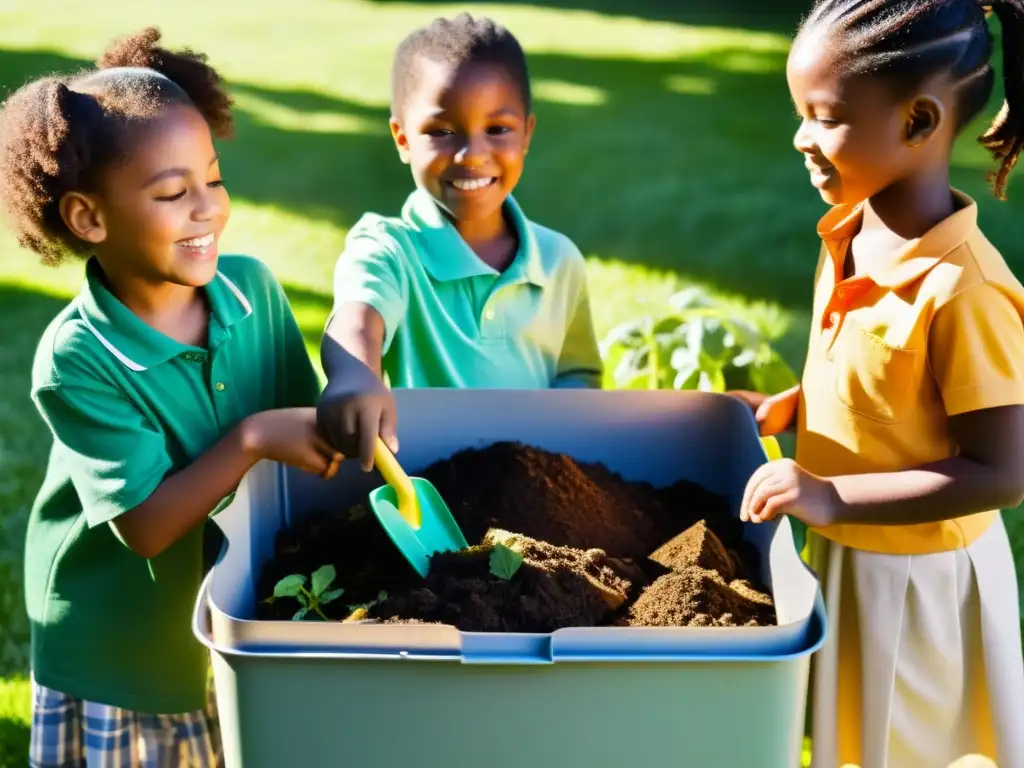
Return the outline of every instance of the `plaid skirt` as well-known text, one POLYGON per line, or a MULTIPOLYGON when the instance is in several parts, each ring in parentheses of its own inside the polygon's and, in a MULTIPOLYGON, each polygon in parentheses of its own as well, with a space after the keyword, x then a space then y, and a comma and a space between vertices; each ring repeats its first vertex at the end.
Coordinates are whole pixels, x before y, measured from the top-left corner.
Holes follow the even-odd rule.
POLYGON ((206 709, 188 713, 171 715, 147 714, 75 698, 33 682, 33 713, 29 759, 31 768, 218 768, 221 764, 221 748, 216 706, 211 687, 210 700, 206 709))

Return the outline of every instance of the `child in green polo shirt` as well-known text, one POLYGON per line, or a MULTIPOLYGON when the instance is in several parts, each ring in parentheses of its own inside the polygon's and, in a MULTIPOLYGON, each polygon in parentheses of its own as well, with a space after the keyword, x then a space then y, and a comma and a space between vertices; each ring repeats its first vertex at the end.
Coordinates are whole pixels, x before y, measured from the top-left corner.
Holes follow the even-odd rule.
POLYGON ((229 216, 229 202, 211 135, 226 136, 231 128, 230 100, 203 55, 159 49, 159 32, 149 29, 115 43, 92 70, 34 81, 11 95, 0 114, 0 192, 22 244, 53 265, 69 252, 88 256, 82 290, 47 328, 36 351, 31 397, 55 438, 46 476, 30 515, 25 554, 25 591, 31 625, 34 705, 30 761, 32 766, 214 766, 220 748, 206 694, 208 656, 191 634, 190 615, 202 576, 204 526, 254 464, 265 457, 330 477, 342 457, 317 434, 314 407, 319 385, 282 289, 264 265, 244 256, 218 258, 218 240, 229 216))
POLYGON ((535 125, 525 54, 513 35, 491 20, 462 14, 453 19, 439 19, 408 36, 399 46, 393 66, 391 131, 401 159, 411 167, 416 186, 397 218, 368 213, 352 228, 335 271, 333 314, 323 340, 322 357, 330 381, 321 404, 322 425, 344 454, 358 456, 369 469, 378 432, 394 447, 395 405, 379 377, 385 374, 394 387, 550 388, 600 386, 602 365, 591 319, 584 258, 568 237, 528 220, 511 193, 519 180, 535 125))

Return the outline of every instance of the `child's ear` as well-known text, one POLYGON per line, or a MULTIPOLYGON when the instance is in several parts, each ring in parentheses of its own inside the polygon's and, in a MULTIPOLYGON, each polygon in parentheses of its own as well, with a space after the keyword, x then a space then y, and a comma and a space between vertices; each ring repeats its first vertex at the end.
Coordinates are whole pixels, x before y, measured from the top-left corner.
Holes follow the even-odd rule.
POLYGON ((531 113, 527 120, 525 130, 525 137, 524 154, 528 153, 536 123, 535 115, 531 113))
POLYGON ((392 116, 389 122, 391 133, 400 157, 403 163, 409 164, 410 160, 409 145, 408 138, 396 117, 392 116))
POLYGON ((912 147, 921 146, 937 133, 945 118, 945 110, 940 100, 931 95, 918 95, 911 104, 904 128, 904 141, 912 147))
POLYGON ((90 195, 78 192, 67 192, 61 199, 59 203, 59 212, 65 224, 74 236, 79 239, 92 244, 97 244, 107 240, 107 231, 104 213, 96 198, 90 195))

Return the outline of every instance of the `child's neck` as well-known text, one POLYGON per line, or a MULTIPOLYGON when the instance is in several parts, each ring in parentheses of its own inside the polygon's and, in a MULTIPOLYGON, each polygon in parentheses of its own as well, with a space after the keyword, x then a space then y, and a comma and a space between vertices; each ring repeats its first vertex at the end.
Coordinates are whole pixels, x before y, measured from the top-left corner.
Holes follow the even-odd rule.
POLYGON ((109 289, 125 306, 150 327, 184 345, 205 347, 207 342, 209 319, 209 308, 204 292, 194 287, 165 282, 154 283, 140 276, 104 268, 104 274, 109 289))
POLYGON ((908 242, 919 238, 955 212, 956 207, 949 183, 948 168, 943 167, 905 178, 887 188, 866 202, 860 229, 852 243, 851 258, 845 269, 848 276, 869 271, 874 264, 889 259, 908 242))
POLYGON ((514 260, 518 246, 518 236, 514 226, 505 218, 504 206, 491 217, 469 221, 457 220, 452 222, 460 235, 482 261, 499 272, 503 272, 514 260))

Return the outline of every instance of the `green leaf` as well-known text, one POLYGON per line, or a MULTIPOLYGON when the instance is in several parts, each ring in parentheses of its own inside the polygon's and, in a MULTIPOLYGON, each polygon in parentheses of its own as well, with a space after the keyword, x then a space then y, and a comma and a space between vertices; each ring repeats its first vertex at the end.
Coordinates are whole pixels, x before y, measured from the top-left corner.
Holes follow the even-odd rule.
POLYGON ((510 580, 520 568, 524 559, 522 555, 503 544, 498 543, 494 547, 489 558, 490 572, 495 576, 504 580, 510 580))
POLYGON ((346 591, 342 588, 338 588, 336 589, 327 591, 319 597, 319 601, 322 605, 328 603, 340 597, 346 591))
POLYGON ((676 372, 688 371, 698 364, 700 350, 692 348, 682 340, 682 343, 674 349, 670 357, 670 365, 676 372))
POLYGON ((377 598, 378 602, 385 602, 388 598, 388 593, 384 590, 379 590, 377 598))
POLYGON ((676 315, 669 315, 654 322, 652 328, 652 332, 657 336, 665 334, 671 334, 684 323, 683 319, 676 315))
POLYGON ((300 588, 305 584, 306 580, 305 576, 298 574, 293 574, 283 578, 275 585, 274 592, 274 597, 294 597, 300 595, 300 588))
POLYGON ((647 348, 626 350, 614 372, 614 380, 617 387, 625 389, 634 389, 647 388, 648 370, 647 362, 649 357, 647 348))
POLYGON ((601 340, 600 349, 602 356, 606 356, 616 347, 634 348, 643 344, 648 318, 629 320, 616 326, 601 340))
POLYGON ((733 340, 731 346, 745 348, 756 348, 762 344, 763 340, 758 328, 749 322, 745 318, 737 317, 729 317, 722 320, 733 340))
POLYGON ((299 603, 303 606, 309 606, 309 601, 305 594, 300 593, 295 596, 299 603))
POLYGON ((336 571, 333 565, 327 564, 316 570, 312 575, 312 585, 311 590, 314 596, 320 596, 330 585, 334 580, 336 576, 336 571))
POLYGON ((758 361, 750 370, 750 378, 751 388, 755 391, 767 394, 775 394, 791 387, 797 383, 797 377, 793 371, 778 354, 773 351, 765 361, 758 361))
POLYGON ((705 308, 713 305, 706 293, 700 288, 695 286, 691 286, 671 296, 668 300, 669 305, 679 311, 683 311, 698 308, 705 308))
POLYGON ((713 318, 703 319, 700 349, 703 353, 720 364, 723 362, 728 345, 726 341, 727 331, 722 322, 713 318))
POLYGON ((303 606, 293 615, 292 620, 295 621, 299 621, 305 618, 308 613, 310 609, 308 606, 303 606))
POLYGON ((726 391, 726 384, 723 371, 721 367, 712 367, 705 369, 702 368, 700 378, 699 388, 704 391, 710 392, 723 393, 726 391))
POLYGON ((691 359, 686 361, 684 365, 680 365, 677 369, 677 374, 673 383, 673 388, 677 390, 690 390, 697 389, 701 372, 699 364, 696 359, 691 359))
POLYGON ((755 350, 746 347, 729 362, 734 367, 739 369, 754 365, 757 361, 757 355, 755 350))

